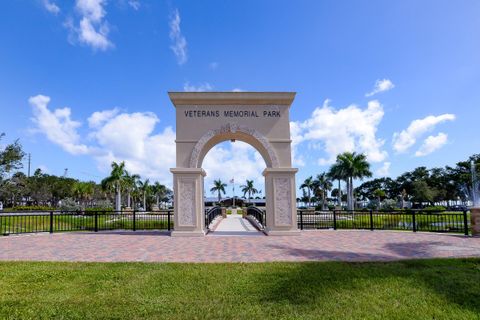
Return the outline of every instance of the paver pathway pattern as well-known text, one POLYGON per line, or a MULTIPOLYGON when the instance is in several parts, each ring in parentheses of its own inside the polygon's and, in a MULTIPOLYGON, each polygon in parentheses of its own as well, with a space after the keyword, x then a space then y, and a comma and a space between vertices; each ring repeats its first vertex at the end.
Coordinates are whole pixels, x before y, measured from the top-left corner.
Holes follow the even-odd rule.
POLYGON ((0 237, 0 260, 70 261, 98 261, 103 262, 120 261, 171 262, 253 262, 276 261, 382 261, 417 258, 448 257, 480 257, 480 238, 465 237, 460 235, 382 231, 326 231, 303 231, 300 236, 210 236, 190 238, 170 237, 168 233, 156 232, 102 232, 96 233, 84 232, 73 233, 37 234, 0 237))

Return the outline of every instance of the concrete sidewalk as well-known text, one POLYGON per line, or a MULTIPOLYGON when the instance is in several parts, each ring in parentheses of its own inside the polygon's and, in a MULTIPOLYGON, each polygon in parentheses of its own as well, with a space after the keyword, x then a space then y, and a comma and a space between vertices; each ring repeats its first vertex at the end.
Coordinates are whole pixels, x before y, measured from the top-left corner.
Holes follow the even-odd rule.
POLYGON ((210 236, 264 236, 264 234, 256 229, 248 220, 237 214, 227 215, 227 218, 223 219, 219 224, 216 229, 208 234, 210 236))

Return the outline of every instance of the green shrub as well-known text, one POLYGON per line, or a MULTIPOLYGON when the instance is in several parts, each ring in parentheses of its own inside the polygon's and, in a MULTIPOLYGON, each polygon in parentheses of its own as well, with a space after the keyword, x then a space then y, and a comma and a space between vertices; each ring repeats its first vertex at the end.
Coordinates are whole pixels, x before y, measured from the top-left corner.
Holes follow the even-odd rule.
POLYGON ((421 210, 423 211, 427 211, 432 212, 432 211, 437 212, 441 212, 446 211, 446 207, 442 206, 431 206, 427 207, 421 210))
POLYGON ((393 211, 399 208, 397 206, 397 201, 396 201, 392 199, 385 199, 382 203, 382 211, 393 211))
POLYGON ((96 212, 102 213, 105 212, 112 212, 114 211, 113 208, 104 208, 97 207, 93 208, 86 208, 84 211, 85 215, 92 215, 96 212))
POLYGON ((73 199, 71 198, 66 198, 61 200, 60 209, 66 211, 76 211, 81 209, 80 205, 73 199))
POLYGON ((46 206, 17 206, 11 209, 14 211, 51 211, 56 209, 54 207, 46 206))

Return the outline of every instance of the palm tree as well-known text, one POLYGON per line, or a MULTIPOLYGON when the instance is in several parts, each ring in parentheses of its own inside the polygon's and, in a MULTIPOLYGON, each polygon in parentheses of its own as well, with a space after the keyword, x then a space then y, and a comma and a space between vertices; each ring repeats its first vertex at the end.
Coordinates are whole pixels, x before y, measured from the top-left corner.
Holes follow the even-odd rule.
POLYGON ((314 180, 314 184, 315 190, 320 192, 321 193, 322 203, 322 210, 325 210, 326 198, 326 192, 332 189, 333 186, 331 181, 330 178, 327 173, 323 172, 323 173, 317 175, 316 179, 314 180))
POLYGON ((101 181, 102 188, 105 190, 114 188, 115 193, 115 211, 121 211, 121 191, 122 183, 125 177, 125 163, 122 161, 119 165, 114 161, 111 165, 112 170, 109 177, 106 178, 101 181))
POLYGON ((333 180, 338 180, 337 197, 337 202, 339 207, 341 208, 342 195, 341 186, 341 180, 345 180, 346 179, 345 174, 341 167, 336 163, 331 166, 331 167, 328 173, 329 178, 333 180))
POLYGON ((123 180, 123 185, 127 193, 127 207, 131 209, 131 195, 137 186, 140 176, 137 174, 132 174, 132 175, 127 171, 125 171, 125 174, 123 180))
POLYGON ((246 180, 246 185, 239 186, 243 189, 240 190, 243 192, 244 196, 248 193, 248 202, 250 202, 251 196, 256 194, 260 192, 255 188, 253 184, 255 182, 252 180, 246 180))
POLYGON ((146 198, 148 193, 149 195, 151 191, 151 187, 149 183, 149 179, 144 180, 146 181, 139 181, 138 183, 138 187, 142 194, 143 198, 143 208, 145 211, 147 210, 146 205, 146 198))
POLYGON ((84 207, 86 206, 86 202, 88 202, 91 198, 94 192, 94 185, 96 185, 92 182, 77 182, 72 186, 72 191, 75 196, 78 200, 81 206, 84 207))
POLYGON ((363 178, 372 176, 370 169, 370 165, 366 159, 366 155, 362 154, 358 154, 354 152, 345 152, 337 156, 336 163, 332 166, 337 176, 341 178, 346 181, 347 185, 347 206, 348 210, 353 210, 354 208, 353 180, 358 179, 363 180, 363 178))
POLYGON ((165 197, 167 188, 163 185, 158 182, 155 182, 155 184, 151 186, 151 188, 152 192, 155 197, 156 203, 156 207, 159 208, 160 203, 160 199, 162 199, 165 197))
POLYGON ((378 208, 381 209, 381 199, 385 197, 386 194, 384 190, 379 189, 375 189, 377 190, 374 190, 373 194, 376 198, 377 197, 378 204, 378 208))
POLYGON ((312 176, 311 176, 306 179, 305 179, 303 183, 300 187, 300 189, 307 189, 308 199, 308 206, 312 205, 311 204, 311 192, 314 188, 314 181, 312 176))
POLYGON ((219 179, 218 180, 214 180, 214 185, 210 190, 211 193, 217 192, 218 194, 218 201, 220 204, 221 198, 221 193, 225 194, 225 188, 227 185, 228 184, 224 183, 219 179))

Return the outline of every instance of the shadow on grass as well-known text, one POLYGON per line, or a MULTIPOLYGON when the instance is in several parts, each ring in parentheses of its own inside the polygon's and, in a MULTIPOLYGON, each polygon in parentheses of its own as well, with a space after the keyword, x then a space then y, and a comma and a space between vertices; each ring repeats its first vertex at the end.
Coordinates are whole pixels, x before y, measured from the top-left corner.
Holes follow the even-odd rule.
POLYGON ((276 245, 271 248, 286 250, 288 255, 315 260, 336 260, 340 262, 328 262, 324 263, 308 262, 293 264, 288 268, 277 270, 268 274, 257 274, 255 281, 259 283, 269 283, 262 292, 261 300, 267 301, 288 303, 293 305, 306 307, 310 304, 315 303, 316 299, 332 299, 332 294, 340 292, 350 292, 353 298, 352 303, 356 302, 355 295, 361 296, 375 287, 388 288, 385 299, 390 299, 395 286, 391 290, 388 284, 402 282, 408 303, 408 291, 422 288, 462 309, 467 309, 480 315, 480 292, 477 287, 480 282, 480 259, 436 259, 422 260, 418 258, 430 258, 434 256, 432 252, 433 247, 443 246, 447 247, 452 245, 443 242, 436 241, 412 243, 391 243, 385 246, 385 254, 372 254, 353 252, 310 250, 300 250, 276 245), (393 255, 387 253, 392 251, 393 255))

